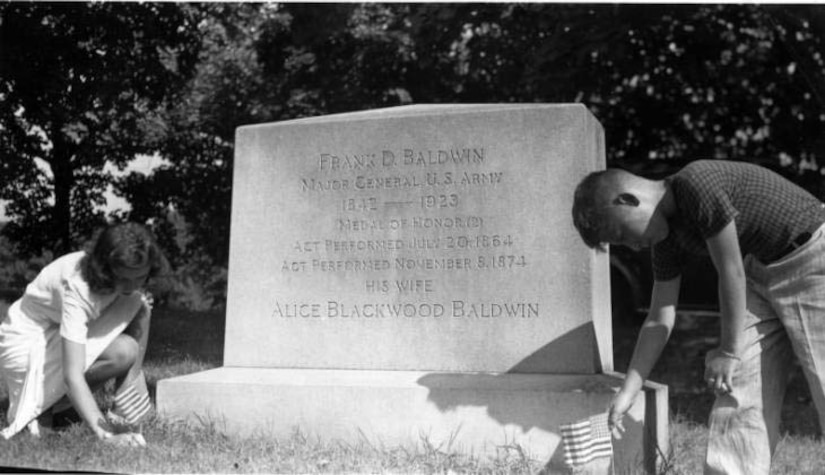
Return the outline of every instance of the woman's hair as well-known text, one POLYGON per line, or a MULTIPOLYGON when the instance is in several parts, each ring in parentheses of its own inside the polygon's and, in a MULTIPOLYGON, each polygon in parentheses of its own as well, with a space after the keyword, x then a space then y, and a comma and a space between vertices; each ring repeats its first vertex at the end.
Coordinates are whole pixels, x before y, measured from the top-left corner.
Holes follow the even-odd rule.
POLYGON ((149 267, 149 277, 154 277, 167 270, 168 263, 150 231, 140 224, 129 222, 109 225, 101 231, 93 241, 81 262, 82 275, 89 285, 91 290, 97 292, 114 290, 115 284, 114 268, 128 268, 133 269, 149 267))

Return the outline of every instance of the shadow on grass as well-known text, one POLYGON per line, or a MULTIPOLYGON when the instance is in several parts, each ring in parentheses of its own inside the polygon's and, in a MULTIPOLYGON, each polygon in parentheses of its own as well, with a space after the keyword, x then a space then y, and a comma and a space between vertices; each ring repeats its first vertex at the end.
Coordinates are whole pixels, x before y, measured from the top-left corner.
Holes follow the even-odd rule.
MULTIPOLYGON (((685 420, 705 426, 714 400, 713 394, 707 390, 703 381, 705 353, 718 345, 719 319, 711 316, 679 315, 676 326, 660 359, 652 371, 650 379, 669 386, 671 412, 685 420)), ((791 374, 783 407, 781 432, 791 435, 815 436, 818 432, 818 419, 805 378, 799 365, 795 364, 791 374)), ((614 368, 624 374, 631 358, 639 326, 615 326, 613 334, 614 344, 614 368)))
POLYGON ((157 381, 170 377, 197 372, 222 365, 224 348, 225 310, 214 310, 198 312, 180 309, 156 308, 153 312, 149 340, 144 365, 147 369, 147 385, 151 399, 155 399, 157 381))
POLYGON ((187 360, 194 360, 217 366, 221 365, 223 360, 225 319, 225 312, 221 310, 214 310, 199 312, 185 310, 162 308, 155 308, 153 312, 151 327, 146 359, 147 363, 187 360))

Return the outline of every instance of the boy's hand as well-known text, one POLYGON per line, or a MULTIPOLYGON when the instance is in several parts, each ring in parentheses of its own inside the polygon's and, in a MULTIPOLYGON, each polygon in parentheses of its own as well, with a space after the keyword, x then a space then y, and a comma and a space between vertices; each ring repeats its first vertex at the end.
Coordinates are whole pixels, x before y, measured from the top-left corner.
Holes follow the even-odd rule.
POLYGON ((704 377, 709 389, 711 389, 717 394, 726 394, 731 392, 733 387, 733 376, 740 363, 739 358, 723 352, 717 348, 708 352, 705 359, 705 363, 706 367, 704 377))
POLYGON ((625 431, 625 428, 622 421, 624 416, 629 410, 633 404, 634 396, 625 391, 619 391, 613 398, 608 409, 608 424, 614 438, 621 439, 622 435, 625 431))

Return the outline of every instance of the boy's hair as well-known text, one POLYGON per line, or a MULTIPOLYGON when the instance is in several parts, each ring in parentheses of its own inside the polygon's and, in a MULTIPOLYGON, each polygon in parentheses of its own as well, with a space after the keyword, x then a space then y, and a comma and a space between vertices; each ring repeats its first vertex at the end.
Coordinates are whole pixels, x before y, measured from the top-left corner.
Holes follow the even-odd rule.
POLYGON ((137 223, 128 222, 109 225, 98 234, 87 251, 81 262, 81 271, 91 290, 97 292, 115 290, 115 277, 112 269, 118 267, 131 269, 149 267, 149 278, 154 277, 167 270, 168 264, 154 237, 148 229, 137 223))
POLYGON ((619 188, 621 180, 630 173, 619 169, 608 169, 602 171, 592 172, 581 181, 575 190, 572 212, 574 225, 587 246, 600 251, 606 251, 607 249, 601 238, 604 228, 608 223, 607 213, 613 196, 619 188))

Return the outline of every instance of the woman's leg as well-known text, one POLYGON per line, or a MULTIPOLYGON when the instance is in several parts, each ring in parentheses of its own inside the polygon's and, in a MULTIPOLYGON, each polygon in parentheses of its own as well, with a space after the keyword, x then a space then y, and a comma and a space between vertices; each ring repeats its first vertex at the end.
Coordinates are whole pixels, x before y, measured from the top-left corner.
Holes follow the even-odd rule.
MULTIPOLYGON (((140 344, 133 336, 124 332, 116 337, 103 351, 87 370, 85 374, 86 381, 93 390, 101 386, 111 379, 115 380, 116 393, 124 385, 135 368, 140 368, 139 363, 143 355, 140 344)), ((60 426, 76 422, 80 419, 71 412, 64 412, 72 407, 71 403, 65 395, 63 398, 52 406, 52 410, 44 413, 44 418, 40 419, 41 425, 48 426, 60 426), (53 421, 48 420, 54 415, 53 421)))
POLYGON ((88 360, 87 380, 98 384, 111 378, 115 372, 117 377, 116 388, 120 388, 124 383, 133 380, 140 372, 148 341, 150 310, 138 293, 128 296, 121 296, 106 310, 105 314, 90 324, 87 346, 88 360))
POLYGON ((110 379, 115 378, 117 387, 121 384, 129 372, 135 365, 139 358, 140 352, 139 343, 131 336, 124 333, 116 337, 94 362, 85 373, 86 379, 90 386, 93 387, 103 384, 110 379))
POLYGON ((133 337, 137 344, 137 352, 136 359, 130 370, 123 379, 119 380, 115 392, 112 415, 127 425, 133 426, 137 425, 152 412, 152 406, 145 377, 142 371, 142 365, 146 350, 148 339, 151 311, 151 307, 145 302, 138 314, 124 333, 133 337))
POLYGON ((118 382, 118 388, 124 382, 128 383, 134 381, 141 373, 147 347, 150 327, 151 309, 148 304, 144 303, 133 320, 123 333, 129 336, 136 342, 136 357, 127 376, 124 380, 118 382))
MULTIPOLYGON (((92 364, 85 374, 86 380, 92 390, 104 384, 110 379, 115 378, 117 386, 127 374, 136 361, 138 353, 138 345, 133 338, 122 333, 112 341, 109 345, 92 364)), ((72 405, 67 396, 63 396, 60 400, 53 405, 51 410, 44 413, 47 417, 52 413, 58 413, 70 409, 72 405)))

